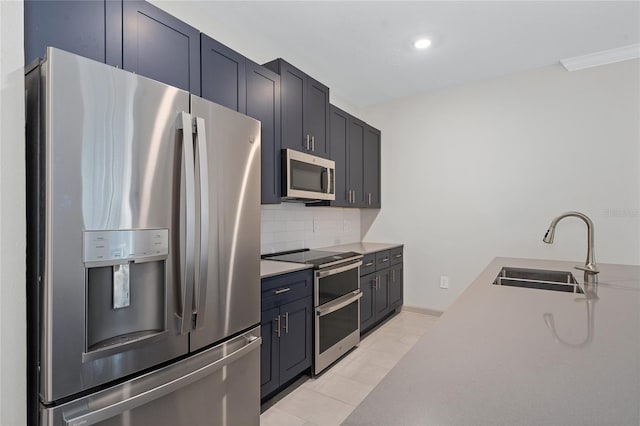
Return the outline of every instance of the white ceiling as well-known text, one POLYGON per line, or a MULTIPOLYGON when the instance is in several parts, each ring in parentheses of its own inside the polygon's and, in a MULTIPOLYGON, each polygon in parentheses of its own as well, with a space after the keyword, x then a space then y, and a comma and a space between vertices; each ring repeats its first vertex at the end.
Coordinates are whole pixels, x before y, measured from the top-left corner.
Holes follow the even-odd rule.
POLYGON ((562 59, 633 44, 640 43, 640 1, 504 1, 500 2, 474 1, 349 1, 231 1, 152 1, 159 6, 234 49, 259 62, 265 62, 276 57, 282 57, 329 86, 333 92, 355 105, 361 107, 444 87, 491 78, 557 63, 562 59), (425 51, 415 51, 412 46, 413 39, 424 34, 432 39, 432 47, 425 51))

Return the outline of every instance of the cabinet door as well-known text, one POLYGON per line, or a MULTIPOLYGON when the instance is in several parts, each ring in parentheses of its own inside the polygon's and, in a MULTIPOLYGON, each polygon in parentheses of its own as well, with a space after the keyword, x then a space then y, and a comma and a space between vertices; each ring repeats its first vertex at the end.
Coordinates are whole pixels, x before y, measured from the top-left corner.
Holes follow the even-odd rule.
POLYGON ((201 34, 201 89, 202 97, 218 104, 242 113, 246 113, 246 84, 245 57, 204 34, 201 34))
POLYGON ((278 335, 279 319, 279 307, 261 312, 261 333, 262 341, 261 345, 260 364, 261 380, 260 384, 261 388, 261 398, 263 398, 276 389, 279 385, 279 339, 278 335))
POLYGON ((349 122, 349 137, 348 142, 349 146, 348 155, 348 188, 351 193, 351 201, 350 205, 356 207, 360 207, 364 206, 363 180, 363 159, 365 128, 365 123, 357 119, 352 117, 349 122))
POLYGON ((389 269, 389 304, 391 309, 394 309, 402 305, 403 299, 403 264, 399 264, 394 266, 389 269))
POLYGON ((46 47, 51 46, 104 63, 106 59, 105 49, 106 41, 105 6, 116 2, 94 1, 81 2, 77 1, 41 1, 27 0, 24 3, 24 38, 25 64, 29 64, 38 58, 44 57, 46 47))
POLYGON ((360 300, 360 326, 361 332, 364 331, 374 323, 375 319, 375 298, 376 274, 372 273, 361 277, 361 290, 363 295, 360 300))
POLYGON ((330 157, 328 138, 329 106, 329 91, 328 87, 309 77, 307 77, 303 120, 304 124, 304 135, 309 134, 311 139, 310 144, 310 153, 319 157, 328 158, 330 157))
POLYGON ((280 140, 280 76, 262 66, 247 59, 246 64, 246 115, 261 121, 261 204, 280 204, 281 185, 280 140))
POLYGON ((378 281, 378 285, 375 294, 375 314, 376 320, 381 318, 385 316, 389 311, 389 269, 377 272, 378 281))
POLYGON ((332 159, 335 163, 335 191, 336 199, 330 203, 332 206, 345 207, 349 206, 349 197, 347 179, 348 138, 349 124, 349 114, 332 105, 330 107, 330 142, 331 146, 330 150, 332 159))
POLYGON ((304 95, 305 91, 306 77, 302 72, 290 66, 282 61, 280 66, 281 88, 281 146, 283 149, 288 148, 307 152, 307 135, 303 127, 304 95))
POLYGON ((365 132, 363 161, 364 173, 364 202, 366 207, 376 208, 380 208, 381 204, 380 199, 380 131, 368 125, 365 132))
POLYGON ((188 91, 196 95, 200 96, 200 35, 199 31, 156 7, 144 1, 123 1, 123 43, 122 52, 124 69, 188 91))
POLYGON ((293 378, 298 374, 310 367, 312 363, 312 297, 307 297, 284 305, 280 307, 281 327, 280 350, 280 383, 281 385, 293 378))

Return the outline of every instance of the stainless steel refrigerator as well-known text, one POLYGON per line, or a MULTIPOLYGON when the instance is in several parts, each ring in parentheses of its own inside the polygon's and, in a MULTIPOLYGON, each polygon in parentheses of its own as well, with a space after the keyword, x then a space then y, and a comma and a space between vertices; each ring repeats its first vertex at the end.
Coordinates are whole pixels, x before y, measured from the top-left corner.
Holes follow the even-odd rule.
POLYGON ((50 47, 43 61, 26 72, 27 122, 28 211, 29 394, 31 423, 46 425, 246 425, 259 423, 259 335, 260 141, 260 122, 165 84, 50 47))

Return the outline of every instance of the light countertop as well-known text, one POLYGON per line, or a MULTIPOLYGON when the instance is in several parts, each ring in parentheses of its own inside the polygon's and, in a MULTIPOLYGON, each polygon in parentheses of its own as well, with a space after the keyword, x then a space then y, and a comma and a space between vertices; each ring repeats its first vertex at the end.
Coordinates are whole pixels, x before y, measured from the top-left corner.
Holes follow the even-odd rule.
POLYGON ((311 269, 312 265, 288 262, 276 261, 265 260, 261 260, 260 269, 261 274, 261 278, 265 278, 306 269, 311 269))
POLYGON ((353 251, 365 255, 371 253, 390 249, 404 246, 400 243, 384 243, 362 242, 359 243, 346 244, 328 247, 324 247, 318 250, 336 251, 338 252, 342 252, 353 251))
MULTIPOLYGON (((341 252, 353 251, 364 255, 370 253, 381 251, 403 246, 403 244, 393 243, 376 243, 363 242, 359 243, 347 244, 320 248, 316 250, 334 251, 341 252)), ((261 260, 261 278, 265 278, 305 269, 311 269, 312 265, 299 264, 297 263, 265 260, 261 260)))
POLYGON ((583 272, 573 269, 574 263, 527 259, 495 258, 445 313, 436 324, 400 361, 344 422, 348 425, 512 425, 640 425, 640 266, 600 264, 596 297, 553 291, 491 285, 502 266, 571 271, 580 282, 583 278, 583 272))

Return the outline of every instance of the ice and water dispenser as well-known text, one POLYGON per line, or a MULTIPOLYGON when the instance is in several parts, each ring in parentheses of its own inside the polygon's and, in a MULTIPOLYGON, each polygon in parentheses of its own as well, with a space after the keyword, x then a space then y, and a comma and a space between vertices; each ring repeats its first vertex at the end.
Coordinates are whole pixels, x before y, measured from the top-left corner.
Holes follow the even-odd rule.
POLYGON ((104 352, 110 352, 110 348, 117 349, 122 344, 136 342, 166 332, 166 262, 168 254, 168 229, 135 229, 133 230, 85 231, 83 252, 86 276, 86 316, 85 321, 86 343, 85 354, 97 356, 104 352))

